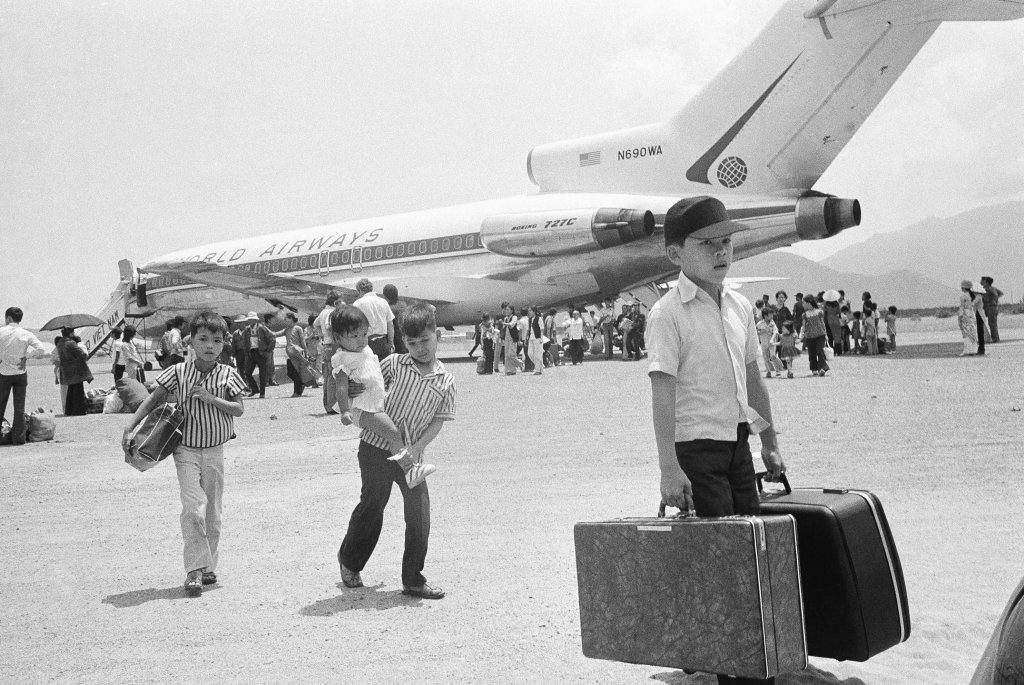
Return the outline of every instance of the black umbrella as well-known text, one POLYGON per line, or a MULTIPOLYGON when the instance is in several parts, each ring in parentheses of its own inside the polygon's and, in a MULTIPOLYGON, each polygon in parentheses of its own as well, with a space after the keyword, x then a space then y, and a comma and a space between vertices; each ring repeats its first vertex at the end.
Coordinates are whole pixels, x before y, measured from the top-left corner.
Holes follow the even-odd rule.
POLYGON ((54 331, 66 328, 91 327, 101 325, 105 322, 101 319, 91 314, 67 314, 52 318, 45 325, 41 327, 40 331, 54 331))

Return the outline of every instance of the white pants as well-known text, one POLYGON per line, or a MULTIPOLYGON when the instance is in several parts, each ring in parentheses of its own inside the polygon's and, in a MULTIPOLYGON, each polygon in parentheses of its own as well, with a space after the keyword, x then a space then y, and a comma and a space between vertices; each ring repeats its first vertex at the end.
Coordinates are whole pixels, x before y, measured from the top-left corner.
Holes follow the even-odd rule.
POLYGON ((186 572, 198 569, 214 572, 217 565, 219 540, 221 528, 222 498, 224 476, 223 445, 209 448, 196 448, 181 446, 173 453, 180 489, 182 508, 180 520, 184 544, 184 567, 186 572))
POLYGON ((543 341, 540 339, 531 337, 528 342, 528 354, 534 365, 534 372, 538 373, 542 372, 544 367, 543 360, 543 341))

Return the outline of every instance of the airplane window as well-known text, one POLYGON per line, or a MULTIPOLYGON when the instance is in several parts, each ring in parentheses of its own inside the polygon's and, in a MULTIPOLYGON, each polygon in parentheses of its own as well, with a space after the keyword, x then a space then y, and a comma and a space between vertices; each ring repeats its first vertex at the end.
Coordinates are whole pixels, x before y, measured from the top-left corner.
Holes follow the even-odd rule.
POLYGON ((308 265, 308 257, 303 257, 299 259, 299 268, 302 269, 306 269, 308 265))
POLYGON ((332 252, 330 255, 330 264, 333 266, 337 266, 341 261, 341 255, 337 252, 332 252))
POLYGON ((385 256, 388 258, 392 258, 394 255, 394 246, 389 244, 386 248, 385 252, 385 256))
POLYGON ((347 250, 341 253, 341 263, 344 264, 348 264, 350 260, 350 257, 351 253, 347 250))
POLYGON ((372 257, 372 251, 369 247, 362 250, 361 261, 370 261, 372 257))
POLYGON ((455 250, 459 250, 462 249, 462 236, 458 236, 454 238, 453 242, 453 246, 455 250))
POLYGON ((298 258, 291 258, 290 265, 291 270, 295 271, 298 267, 299 262, 298 258))
POLYGON ((419 253, 424 255, 427 251, 427 242, 422 240, 419 244, 419 253))
POLYGON ((383 254, 383 248, 381 247, 376 247, 374 250, 374 258, 375 260, 379 260, 382 258, 383 254))
POLYGON ((450 247, 450 239, 446 238, 442 240, 441 246, 441 250, 445 252, 449 251, 450 247))
POLYGON ((438 241, 436 240, 432 240, 430 244, 430 252, 435 254, 438 250, 438 241))
POLYGON ((475 240, 473 235, 467 235, 466 238, 466 247, 469 248, 473 248, 475 245, 475 240))
POLYGON ((405 253, 405 245, 403 244, 398 244, 396 247, 396 256, 399 257, 403 257, 405 253))

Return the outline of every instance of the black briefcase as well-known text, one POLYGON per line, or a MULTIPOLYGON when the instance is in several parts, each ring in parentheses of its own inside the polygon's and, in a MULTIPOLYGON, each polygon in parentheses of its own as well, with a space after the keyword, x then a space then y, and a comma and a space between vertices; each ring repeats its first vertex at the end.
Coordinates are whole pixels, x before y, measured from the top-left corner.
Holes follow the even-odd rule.
MULTIPOLYGON (((840 660, 863 661, 908 639, 911 625, 906 589, 900 559, 881 502, 869 491, 849 489, 791 488, 783 475, 784 493, 762 493, 761 515, 791 514, 796 519, 808 648, 809 655, 840 660)), ((760 490, 764 474, 758 474, 758 485, 760 490)))

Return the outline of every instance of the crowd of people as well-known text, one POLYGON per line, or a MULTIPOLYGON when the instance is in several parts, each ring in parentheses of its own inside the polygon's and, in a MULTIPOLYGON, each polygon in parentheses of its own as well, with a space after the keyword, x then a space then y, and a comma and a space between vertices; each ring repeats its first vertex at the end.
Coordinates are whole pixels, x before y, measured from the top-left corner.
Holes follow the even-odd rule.
POLYGON ((826 290, 815 293, 796 293, 792 309, 788 306, 789 296, 785 290, 778 290, 773 301, 767 293, 753 303, 757 334, 767 378, 780 377, 784 371, 788 378, 794 378, 794 361, 806 350, 811 376, 824 376, 831 369, 827 361, 833 357, 849 354, 870 355, 895 353, 896 349, 897 306, 891 305, 881 312, 868 291, 863 292, 859 306, 851 305, 843 290, 826 290))
POLYGON ((586 353, 607 359, 614 359, 618 347, 623 361, 638 361, 646 355, 644 336, 646 316, 640 303, 624 303, 616 314, 614 299, 606 298, 599 306, 592 308, 570 304, 563 312, 531 306, 517 310, 510 302, 502 302, 498 313, 485 313, 474 328, 473 337, 474 343, 468 354, 470 358, 476 358, 475 353, 480 350, 477 372, 484 375, 503 372, 508 375, 524 372, 540 375, 544 369, 569 364, 582 365, 586 353))

